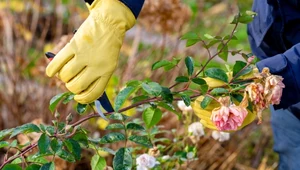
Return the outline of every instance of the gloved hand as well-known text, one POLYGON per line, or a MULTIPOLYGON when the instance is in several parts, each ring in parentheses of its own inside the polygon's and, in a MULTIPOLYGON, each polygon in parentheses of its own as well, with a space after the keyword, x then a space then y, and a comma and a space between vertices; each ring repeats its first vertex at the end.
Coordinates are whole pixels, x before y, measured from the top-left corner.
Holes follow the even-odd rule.
MULTIPOLYGON (((200 106, 200 104, 204 98, 204 96, 200 96, 192 103, 192 107, 195 114, 201 119, 200 122, 206 127, 210 129, 217 130, 218 130, 217 128, 212 121, 211 118, 212 111, 216 108, 220 107, 221 106, 218 102, 214 100, 204 109, 200 106)), ((242 124, 238 129, 239 130, 246 126, 255 120, 256 116, 256 114, 247 109, 248 113, 242 124)))
MULTIPOLYGON (((217 128, 212 121, 211 118, 212 111, 216 108, 217 108, 221 106, 218 102, 214 100, 204 109, 201 108, 200 104, 204 98, 204 96, 200 96, 193 102, 192 107, 194 111, 195 114, 201 119, 200 122, 206 127, 214 130, 218 130, 217 128)), ((212 78, 207 77, 205 78, 204 78, 209 88, 214 88, 222 86, 226 84, 222 81, 212 78)), ((246 110, 248 111, 248 114, 244 120, 243 124, 238 129, 238 130, 244 127, 254 121, 256 117, 256 114, 251 112, 250 110, 246 110)), ((253 71, 248 74, 239 77, 239 79, 247 79, 254 78, 257 73, 259 72, 257 68, 254 68, 253 71)), ((227 74, 230 81, 232 78, 232 72, 228 72, 227 74)))
POLYGON ((80 27, 72 39, 56 56, 49 64, 46 70, 46 74, 51 77, 57 74, 58 78, 65 82, 68 89, 75 94, 74 99, 80 103, 84 104, 92 102, 101 96, 118 63, 118 59, 120 50, 126 31, 130 29, 135 23, 135 18, 130 9, 118 0, 95 0, 89 8, 90 12, 89 16, 80 27))

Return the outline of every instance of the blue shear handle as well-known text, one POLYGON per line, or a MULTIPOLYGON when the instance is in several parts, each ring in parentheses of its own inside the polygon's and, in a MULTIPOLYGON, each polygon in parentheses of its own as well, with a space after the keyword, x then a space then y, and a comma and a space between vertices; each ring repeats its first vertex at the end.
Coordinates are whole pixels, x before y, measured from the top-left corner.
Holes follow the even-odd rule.
MULTIPOLYGON (((108 112, 114 112, 114 110, 110 102, 106 93, 105 91, 101 97, 97 99, 101 104, 104 109, 108 112)), ((54 54, 50 52, 46 52, 45 54, 48 59, 51 60, 55 57, 55 54, 54 54)))
POLYGON ((100 101, 101 104, 104 109, 108 112, 114 112, 114 110, 110 102, 106 93, 105 91, 102 96, 96 100, 100 101))

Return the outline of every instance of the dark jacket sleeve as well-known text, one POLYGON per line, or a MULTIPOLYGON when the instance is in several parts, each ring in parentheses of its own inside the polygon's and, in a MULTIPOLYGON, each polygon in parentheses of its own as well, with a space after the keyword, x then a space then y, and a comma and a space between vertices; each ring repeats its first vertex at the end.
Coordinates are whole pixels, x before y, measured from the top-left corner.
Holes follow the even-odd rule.
MULTIPOLYGON (((137 18, 141 10, 144 3, 144 0, 119 0, 122 2, 131 10, 136 18, 137 18)), ((90 5, 92 4, 94 0, 85 0, 85 2, 90 4, 90 5)))
POLYGON ((271 73, 276 75, 280 75, 284 78, 283 82, 286 86, 283 90, 283 94, 280 105, 274 106, 277 109, 283 108, 287 108, 292 105, 297 103, 300 102, 300 43, 298 43, 288 50, 282 54, 278 54, 272 57, 267 58, 260 61, 257 64, 258 69, 261 70, 265 67, 269 68, 271 73))
POLYGON ((122 2, 128 7, 129 7, 135 16, 137 18, 143 6, 144 2, 144 0, 119 0, 122 2))
POLYGON ((287 0, 290 4, 298 8, 300 7, 300 1, 298 0, 287 0))

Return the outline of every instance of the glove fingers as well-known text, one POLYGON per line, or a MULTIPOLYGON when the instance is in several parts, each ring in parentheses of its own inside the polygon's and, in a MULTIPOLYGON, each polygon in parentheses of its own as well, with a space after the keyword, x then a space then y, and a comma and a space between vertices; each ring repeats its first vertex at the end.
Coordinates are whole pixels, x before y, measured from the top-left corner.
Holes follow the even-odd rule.
POLYGON ((241 128, 245 127, 246 126, 254 121, 256 117, 256 114, 252 113, 253 112, 248 112, 248 114, 245 119, 242 125, 241 124, 241 128))
POLYGON ((67 83, 80 73, 84 71, 85 66, 83 62, 79 62, 74 58, 69 61, 62 67, 58 73, 58 78, 62 80, 65 83, 67 83))
POLYGON ((77 102, 84 104, 90 103, 97 99, 98 98, 102 95, 109 80, 111 76, 104 76, 95 81, 84 91, 79 94, 75 95, 74 98, 77 102))
POLYGON ((204 119, 199 120, 201 121, 201 120, 205 122, 207 122, 205 123, 212 126, 216 126, 215 125, 211 120, 204 119))
POLYGON ((67 83, 66 84, 67 89, 75 94, 78 94, 84 91, 98 79, 99 79, 99 75, 95 74, 87 68, 85 68, 71 80, 67 83))
POLYGON ((69 61, 74 57, 74 53, 72 51, 69 44, 67 44, 53 59, 49 64, 46 69, 46 72, 47 76, 52 77, 69 61))
POLYGON ((201 123, 206 127, 213 130, 218 130, 216 126, 208 123, 204 120, 200 120, 200 124, 201 123))

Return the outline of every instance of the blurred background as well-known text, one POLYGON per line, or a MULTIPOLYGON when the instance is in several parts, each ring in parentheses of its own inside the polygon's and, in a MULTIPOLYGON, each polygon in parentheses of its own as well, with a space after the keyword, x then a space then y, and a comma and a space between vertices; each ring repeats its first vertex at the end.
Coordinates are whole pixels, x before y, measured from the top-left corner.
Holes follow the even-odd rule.
MULTIPOLYGON (((47 78, 44 72, 48 62, 43 53, 49 51, 56 53, 67 43, 72 36, 72 32, 77 29, 88 15, 88 11, 83 0, 0 0, 0 114, 0 130, 21 125, 32 121, 50 123, 53 117, 48 108, 50 99, 57 94, 66 91, 64 85, 55 78, 47 78)), ((122 49, 118 68, 108 86, 107 93, 112 100, 127 81, 132 79, 143 80, 147 78, 167 86, 171 85, 176 77, 185 69, 183 63, 169 73, 162 70, 151 71, 151 67, 154 62, 162 59, 183 58, 191 55, 199 64, 207 58, 206 50, 199 45, 187 48, 185 46, 185 42, 180 40, 181 35, 189 31, 195 31, 202 35, 206 34, 223 36, 229 34, 233 27, 229 24, 235 14, 240 11, 251 10, 252 0, 246 0, 146 0, 145 4, 136 26, 128 32, 122 49)), ((206 130, 206 135, 198 144, 199 161, 194 161, 188 168, 193 169, 238 169, 242 170, 261 169, 276 169, 278 157, 272 150, 272 135, 269 120, 269 113, 265 114, 263 125, 251 124, 239 132, 231 133, 231 140, 221 143, 212 139, 210 130, 206 130)), ((236 34, 239 40, 230 42, 230 49, 241 49, 250 52, 246 31, 246 25, 240 25, 236 34)), ((69 164, 60 161, 58 169, 86 169, 89 165, 89 152, 80 162, 69 164)), ((105 122, 100 119, 94 119, 84 124, 90 130, 92 135, 102 135, 105 122)), ((176 129, 180 130, 183 123, 176 119, 166 118, 159 123, 164 126, 165 130, 176 129)), ((64 117, 69 113, 74 111, 74 104, 60 106, 59 110, 64 117)), ((217 60, 210 64, 225 67, 221 61, 217 60)), ((232 62, 239 57, 231 56, 229 60, 232 62)), ((133 115, 138 111, 132 110, 126 114, 133 115)), ((0 156, 7 152, 2 148, 0 156)), ((75 119, 79 119, 78 115, 75 119)))

